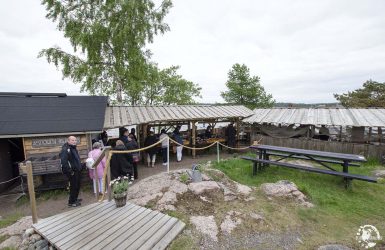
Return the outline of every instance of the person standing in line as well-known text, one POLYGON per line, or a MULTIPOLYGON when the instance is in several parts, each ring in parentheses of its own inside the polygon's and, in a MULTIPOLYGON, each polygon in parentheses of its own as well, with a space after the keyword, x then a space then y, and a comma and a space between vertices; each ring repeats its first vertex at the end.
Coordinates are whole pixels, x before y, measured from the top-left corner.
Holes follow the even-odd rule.
MULTIPOLYGON (((226 130, 227 144, 228 147, 235 148, 236 144, 236 131, 233 125, 233 123, 230 123, 227 128, 226 130)), ((228 153, 231 153, 232 151, 232 149, 228 149, 228 153)))
MULTIPOLYGON (((138 163, 140 159, 139 154, 139 152, 130 153, 130 156, 131 154, 133 160, 132 163, 133 165, 134 179, 137 179, 138 177, 137 163, 138 163)), ((132 134, 129 134, 128 137, 128 143, 126 143, 126 146, 127 150, 134 150, 139 148, 138 144, 135 140, 132 134)))
POLYGON ((177 162, 180 162, 182 159, 183 142, 183 139, 181 134, 180 133, 180 126, 178 126, 173 132, 173 137, 176 142, 179 143, 176 148, 177 160, 177 162))
POLYGON ((162 152, 163 166, 167 166, 168 159, 168 155, 167 153, 169 140, 163 138, 168 138, 169 136, 167 134, 165 129, 162 129, 161 132, 161 136, 160 134, 159 140, 165 139, 162 142, 162 152))
MULTIPOLYGON (((103 158, 95 169, 90 169, 89 171, 89 175, 90 177, 93 181, 93 187, 95 195, 98 191, 100 195, 101 194, 103 193, 103 189, 104 185, 103 180, 103 176, 106 164, 106 159, 104 156, 103 158), (97 192, 96 187, 96 181, 98 181, 98 185, 99 189, 97 192), (97 173, 97 177, 96 179, 96 175, 97 173)), ((102 144, 99 142, 95 142, 92 147, 94 148, 88 153, 88 158, 93 160, 94 162, 98 159, 102 152, 101 149, 102 144)))
POLYGON ((121 140, 124 144, 128 143, 128 129, 123 127, 120 130, 120 135, 119 140, 121 140))
POLYGON ((136 132, 135 128, 131 128, 130 136, 131 135, 132 135, 134 140, 137 142, 137 138, 135 134, 136 132))
MULTIPOLYGON (((156 158, 156 154, 158 150, 158 149, 157 145, 146 150, 147 155, 147 159, 148 167, 154 167, 155 165, 156 158)), ((144 145, 146 147, 150 146, 158 142, 158 140, 154 134, 154 132, 150 130, 149 135, 145 140, 144 145)))
POLYGON ((80 184, 81 172, 82 168, 79 154, 76 147, 77 141, 76 136, 69 136, 66 143, 62 147, 60 154, 59 154, 61 162, 61 167, 62 171, 67 177, 69 181, 70 185, 70 191, 68 203, 68 207, 76 207, 81 205, 82 199, 78 199, 80 188, 80 184))
MULTIPOLYGON (((133 162, 131 154, 127 153, 116 153, 111 156, 110 166, 111 176, 112 179, 115 179, 121 176, 128 176, 132 182, 133 179, 134 181, 133 170, 133 162)), ((123 151, 127 150, 124 144, 121 140, 117 140, 116 143, 116 147, 113 149, 119 151, 123 151)))

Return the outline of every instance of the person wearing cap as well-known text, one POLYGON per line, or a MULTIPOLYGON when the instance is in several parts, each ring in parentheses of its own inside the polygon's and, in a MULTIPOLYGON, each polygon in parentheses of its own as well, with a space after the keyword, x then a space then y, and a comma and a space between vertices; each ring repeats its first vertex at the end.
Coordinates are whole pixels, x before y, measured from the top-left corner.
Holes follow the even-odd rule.
MULTIPOLYGON (((90 177, 93 181, 93 187, 95 195, 98 191, 100 195, 101 194, 103 193, 103 189, 104 185, 103 180, 103 176, 106 164, 106 159, 104 156, 103 158, 96 168, 92 169, 89 169, 89 175, 90 177), (96 181, 98 181, 98 185, 99 189, 97 192, 96 187, 96 181)), ((92 146, 93 149, 88 153, 88 159, 92 159, 94 162, 98 159, 102 152, 101 150, 102 144, 99 142, 94 142, 92 146)))
POLYGON ((149 135, 145 140, 144 145, 145 147, 149 147, 151 148, 146 149, 148 167, 154 167, 155 165, 156 158, 156 154, 158 150, 157 146, 152 146, 154 144, 158 142, 158 140, 154 134, 154 132, 150 130, 149 135), (152 147, 150 147, 151 145, 152 147))

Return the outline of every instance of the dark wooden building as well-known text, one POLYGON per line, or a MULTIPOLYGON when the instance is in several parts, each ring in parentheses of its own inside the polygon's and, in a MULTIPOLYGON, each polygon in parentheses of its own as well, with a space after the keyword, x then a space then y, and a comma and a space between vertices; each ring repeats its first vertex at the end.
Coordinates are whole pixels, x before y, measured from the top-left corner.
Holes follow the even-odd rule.
MULTIPOLYGON (((88 151, 91 147, 91 140, 99 134, 103 129, 104 119, 108 98, 101 96, 67 96, 66 94, 34 93, 0 93, 0 183, 9 180, 19 175, 18 163, 31 160, 32 164, 35 184, 42 189, 50 187, 50 185, 62 185, 63 179, 60 168, 60 161, 58 155, 68 136, 73 135, 78 138, 78 149, 82 159, 85 159, 88 151)), ((0 185, 0 191, 6 190, 12 183, 0 185)))

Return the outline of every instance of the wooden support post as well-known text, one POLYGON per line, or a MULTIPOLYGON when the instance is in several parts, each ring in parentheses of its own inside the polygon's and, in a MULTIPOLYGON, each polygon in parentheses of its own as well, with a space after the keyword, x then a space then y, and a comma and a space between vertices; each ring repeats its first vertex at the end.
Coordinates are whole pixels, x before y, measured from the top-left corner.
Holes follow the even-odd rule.
MULTIPOLYGON (((190 136, 189 137, 189 146, 193 145, 192 144, 192 137, 191 124, 192 123, 188 122, 188 132, 190 136)), ((192 151, 189 149, 188 148, 189 155, 192 155, 192 151)))
POLYGON ((379 141, 380 146, 381 144, 383 140, 381 139, 383 139, 382 136, 383 138, 382 129, 381 127, 378 127, 378 131, 379 141))
POLYGON ((372 135, 372 127, 369 127, 368 141, 369 145, 370 144, 372 135))
MULTIPOLYGON (((195 148, 196 142, 196 124, 194 120, 192 123, 192 147, 195 148)), ((192 156, 194 159, 196 155, 196 151, 194 148, 192 151, 192 156)))
POLYGON ((33 179, 32 165, 31 161, 27 161, 25 166, 27 174, 28 192, 29 194, 30 202, 32 213, 32 219, 34 224, 37 223, 37 212, 35 195, 33 179))
POLYGON ((340 126, 339 139, 340 142, 342 142, 342 126, 340 126))
POLYGON ((217 140, 216 144, 217 142, 217 161, 219 164, 220 160, 220 150, 219 143, 217 140))
MULTIPOLYGON (((167 137, 167 173, 169 173, 170 161, 169 152, 170 154, 170 139, 171 138, 167 137)), ((163 148, 162 150, 164 150, 163 148)))

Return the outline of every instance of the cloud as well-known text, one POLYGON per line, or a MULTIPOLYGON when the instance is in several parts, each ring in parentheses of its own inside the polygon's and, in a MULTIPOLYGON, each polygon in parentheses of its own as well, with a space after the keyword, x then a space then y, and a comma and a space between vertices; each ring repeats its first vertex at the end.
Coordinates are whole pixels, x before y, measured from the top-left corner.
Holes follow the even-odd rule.
MULTIPOLYGON (((333 93, 343 93, 359 88, 368 78, 385 83, 385 16, 382 12, 385 8, 385 1, 379 0, 360 1, 356 0, 325 1, 307 0, 277 0, 273 1, 251 0, 230 1, 174 0, 174 6, 165 19, 172 30, 162 35, 157 36, 149 47, 153 53, 153 59, 161 67, 181 65, 180 73, 187 79, 199 84, 202 88, 202 102, 223 102, 219 92, 226 90, 225 84, 228 72, 234 63, 244 63, 250 68, 251 74, 260 76, 262 85, 278 101, 314 103, 315 102, 334 102, 333 93)), ((43 59, 36 58, 39 51, 57 44, 67 49, 71 48, 52 22, 46 19, 44 8, 37 1, 5 1, 0 11, 0 74, 2 78, 0 86, 3 91, 39 91, 79 93, 79 87, 68 80, 61 81, 61 73, 43 59)))

